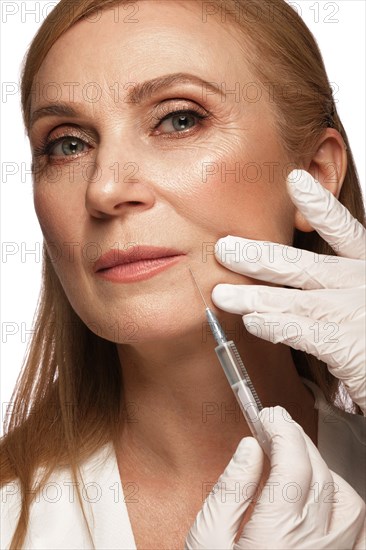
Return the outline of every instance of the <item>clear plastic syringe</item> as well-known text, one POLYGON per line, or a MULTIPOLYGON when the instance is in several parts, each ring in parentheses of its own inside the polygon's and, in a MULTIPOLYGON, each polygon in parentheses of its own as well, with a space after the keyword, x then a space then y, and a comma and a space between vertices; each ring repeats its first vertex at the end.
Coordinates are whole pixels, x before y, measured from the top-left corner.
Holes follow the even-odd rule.
POLYGON ((263 429, 262 424, 259 418, 259 413, 263 407, 234 342, 228 340, 217 318, 213 312, 208 306, 199 287, 190 267, 189 268, 194 281, 199 291, 206 308, 206 316, 213 335, 218 345, 215 349, 215 351, 247 423, 253 435, 261 446, 264 452, 269 456, 269 441, 263 429))

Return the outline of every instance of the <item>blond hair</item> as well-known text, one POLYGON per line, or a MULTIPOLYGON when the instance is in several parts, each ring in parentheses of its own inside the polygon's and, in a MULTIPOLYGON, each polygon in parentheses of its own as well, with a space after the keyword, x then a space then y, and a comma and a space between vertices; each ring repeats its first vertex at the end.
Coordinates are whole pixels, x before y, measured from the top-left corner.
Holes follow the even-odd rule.
MULTIPOLYGON (((97 336, 82 322, 71 307, 44 246, 42 286, 34 323, 34 332, 12 397, 13 409, 5 423, 5 434, 0 442, 1 487, 18 478, 22 492, 22 508, 10 549, 22 548, 27 532, 30 506, 37 493, 29 491, 37 466, 45 469, 37 487, 40 491, 53 470, 58 467, 70 466, 75 483, 79 463, 111 440, 116 445, 121 412, 122 376, 116 345, 97 336)), ((289 158, 300 167, 305 152, 310 155, 314 152, 316 143, 325 128, 332 126, 340 133, 347 148, 348 165, 339 200, 365 226, 365 213, 357 172, 347 137, 333 101, 331 88, 316 41, 298 14, 283 0, 273 0, 265 3, 261 0, 222 0, 210 4, 227 7, 227 15, 243 47, 249 44, 252 70, 261 83, 271 83, 273 92, 273 107, 279 138, 289 158), (299 88, 302 94, 292 97, 277 93, 287 84, 299 88), (238 20, 231 14, 240 7, 246 15, 238 20)), ((100 9, 112 8, 129 0, 61 0, 42 24, 28 51, 22 77, 21 96, 25 127, 29 129, 32 85, 36 74, 53 44, 76 22, 100 9)), ((335 402, 339 383, 329 372, 325 364, 304 352, 290 350, 299 374, 318 384, 330 402, 335 402)), ((329 255, 335 253, 316 232, 304 233, 295 230, 293 246, 329 255)), ((78 483, 77 494, 86 520, 78 483)), ((93 546, 92 535, 86 521, 93 546)), ((356 405, 353 412, 360 412, 356 405)), ((195 4, 201 0, 190 0, 195 4)))

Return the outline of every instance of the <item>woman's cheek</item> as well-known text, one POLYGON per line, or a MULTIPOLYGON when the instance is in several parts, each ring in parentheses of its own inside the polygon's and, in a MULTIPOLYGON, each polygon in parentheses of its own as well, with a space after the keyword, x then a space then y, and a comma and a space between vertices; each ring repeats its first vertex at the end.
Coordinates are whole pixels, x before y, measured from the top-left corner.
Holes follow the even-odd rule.
POLYGON ((49 192, 46 188, 38 188, 34 193, 34 205, 36 213, 45 241, 47 250, 51 260, 56 268, 57 264, 65 263, 70 255, 70 248, 77 240, 77 228, 73 222, 69 210, 65 210, 62 206, 65 202, 66 198, 49 192))
POLYGON ((182 171, 185 175, 177 189, 177 194, 186 206, 187 217, 209 231, 214 235, 235 234, 255 239, 292 242, 292 221, 291 214, 293 206, 287 194, 285 181, 286 165, 282 152, 276 141, 269 138, 265 138, 253 127, 250 134, 253 138, 243 141, 243 135, 232 129, 224 129, 220 134, 205 142, 204 147, 200 147, 189 163, 187 158, 185 164, 189 168, 182 171))
POLYGON ((201 218, 207 225, 222 233, 242 235, 252 239, 271 240, 282 239, 288 236, 290 223, 289 206, 285 191, 284 183, 278 180, 270 184, 266 181, 260 180, 253 182, 240 173, 239 167, 235 170, 230 168, 236 164, 227 162, 218 165, 212 165, 210 176, 203 180, 199 199, 201 218), (284 223, 286 219, 289 223, 284 223))
POLYGON ((42 231, 44 237, 46 241, 51 241, 54 237, 52 229, 52 224, 51 220, 54 220, 54 214, 52 206, 52 200, 49 199, 48 195, 43 188, 42 191, 39 186, 34 189, 33 199, 35 211, 42 231))

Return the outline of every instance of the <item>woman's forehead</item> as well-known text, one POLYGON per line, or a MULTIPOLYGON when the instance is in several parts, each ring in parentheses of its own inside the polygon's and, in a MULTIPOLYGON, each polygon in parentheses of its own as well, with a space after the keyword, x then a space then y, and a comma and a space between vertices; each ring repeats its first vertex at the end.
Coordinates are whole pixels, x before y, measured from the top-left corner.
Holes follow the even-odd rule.
MULTIPOLYGON (((232 34, 232 26, 213 18, 204 20, 199 9, 187 9, 183 3, 168 2, 137 2, 139 9, 134 17, 135 21, 131 22, 118 11, 111 9, 98 12, 95 17, 78 22, 60 37, 48 53, 36 77, 37 82, 54 82, 58 83, 77 82, 84 84, 95 81, 101 85, 106 84, 137 82, 154 78, 162 74, 188 72, 199 75, 206 80, 215 82, 219 80, 233 86, 239 79, 249 78, 241 52, 238 52, 238 45, 232 34)), ((197 2, 188 2, 193 7, 197 2)))

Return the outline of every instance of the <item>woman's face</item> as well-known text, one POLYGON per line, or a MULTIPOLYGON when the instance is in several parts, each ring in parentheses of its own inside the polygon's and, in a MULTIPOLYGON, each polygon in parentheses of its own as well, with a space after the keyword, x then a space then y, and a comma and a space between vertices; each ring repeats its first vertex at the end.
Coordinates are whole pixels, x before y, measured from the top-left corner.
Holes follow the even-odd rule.
POLYGON ((252 73, 250 50, 245 57, 240 51, 229 23, 220 23, 220 16, 207 16, 201 11, 203 3, 162 1, 143 1, 101 12, 75 25, 56 42, 43 63, 34 84, 32 112, 61 103, 64 110, 54 108, 38 112, 30 134, 38 174, 34 186, 35 207, 53 264, 71 305, 83 321, 100 336, 121 343, 130 342, 132 329, 134 342, 176 337, 195 332, 204 317, 204 309, 188 269, 190 265, 208 302, 213 288, 218 283, 255 284, 254 280, 229 271, 217 262, 213 253, 216 240, 229 234, 253 239, 292 243, 294 209, 286 191, 285 181, 287 162, 275 129, 268 96, 252 73), (174 265, 146 280, 125 283, 107 281, 94 272, 94 261, 111 249, 127 250, 140 245, 174 248, 184 254, 174 265), (128 94, 137 93, 140 84, 151 81, 155 84, 168 77, 171 83, 144 88, 147 93, 129 100, 128 94), (180 74, 191 75, 182 81, 170 76, 180 74), (218 90, 212 89, 198 79, 217 85, 218 90), (41 147, 44 141, 48 143, 45 154, 41 147), (68 113, 65 107, 73 108, 74 114, 68 113))

